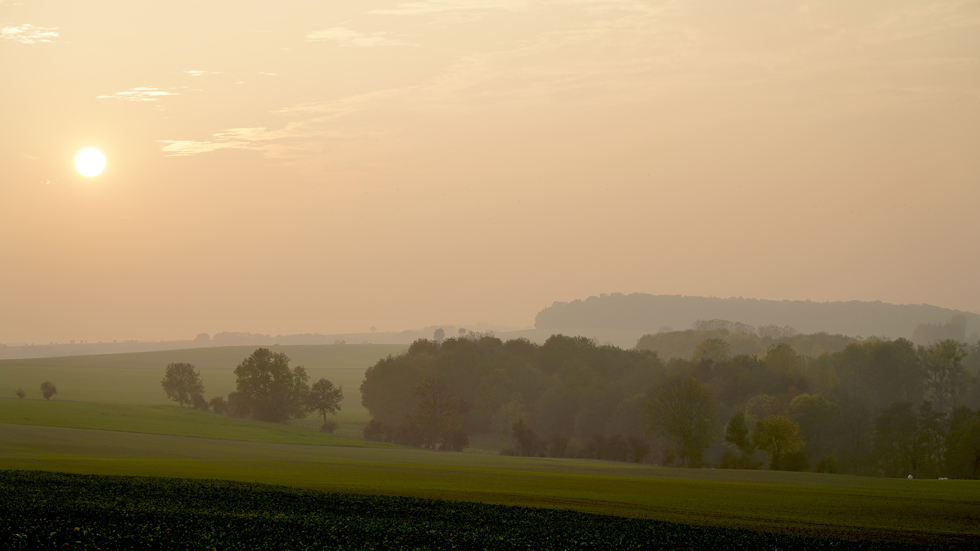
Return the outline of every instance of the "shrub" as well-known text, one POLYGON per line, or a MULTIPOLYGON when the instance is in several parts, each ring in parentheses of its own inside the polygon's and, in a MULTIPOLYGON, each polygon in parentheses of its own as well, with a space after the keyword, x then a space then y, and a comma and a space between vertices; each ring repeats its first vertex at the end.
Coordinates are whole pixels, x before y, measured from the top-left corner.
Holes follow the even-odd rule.
POLYGON ((211 410, 212 411, 217 414, 223 414, 227 413, 229 406, 224 397, 218 396, 211 399, 209 403, 211 410))
POLYGON ((45 381, 45 382, 41 384, 41 388, 42 394, 45 400, 49 400, 53 395, 57 394, 57 390, 55 385, 49 381, 45 381))

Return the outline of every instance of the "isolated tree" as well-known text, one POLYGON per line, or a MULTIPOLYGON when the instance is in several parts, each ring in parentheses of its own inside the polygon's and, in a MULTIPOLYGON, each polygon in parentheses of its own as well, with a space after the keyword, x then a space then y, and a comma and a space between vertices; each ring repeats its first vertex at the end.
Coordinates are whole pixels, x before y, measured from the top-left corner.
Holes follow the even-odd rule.
POLYGON ((286 423, 290 418, 304 418, 307 412, 308 377, 304 367, 300 366, 290 369, 288 356, 283 353, 274 353, 266 348, 258 348, 235 369, 236 385, 235 400, 243 402, 253 419, 264 421, 286 423))
POLYGON ((343 392, 342 387, 335 388, 332 382, 323 377, 311 386, 307 401, 308 406, 311 410, 320 412, 323 418, 323 425, 320 430, 327 428, 327 413, 334 414, 341 409, 340 403, 343 398, 343 392))
POLYGON ((445 332, 443 328, 437 328, 434 332, 433 336, 434 340, 438 341, 442 341, 445 337, 445 332))
POLYGON ((704 451, 712 442, 715 411, 713 401, 696 378, 687 377, 672 379, 652 392, 645 403, 649 427, 673 443, 672 451, 689 467, 697 467, 701 465, 704 451))
POLYGON ((26 395, 26 394, 22 388, 18 388, 15 392, 15 395, 20 399, 24 399, 26 395))
POLYGON ((465 336, 467 332, 467 331, 465 328, 461 327, 458 330, 459 337, 460 336, 465 336))
POLYGON ((181 407, 186 403, 194 403, 194 396, 203 396, 204 386, 199 373, 193 364, 185 363, 170 363, 166 368, 165 375, 161 383, 164 390, 170 400, 178 402, 181 407))
POLYGON ((752 441, 757 448, 769 454, 770 459, 769 464, 770 471, 782 468, 782 460, 785 455, 797 451, 802 447, 803 443, 799 436, 799 426, 789 418, 780 415, 776 415, 757 421, 752 441))
POLYGON ((57 394, 57 390, 55 385, 49 381, 46 381, 41 384, 41 391, 43 396, 45 400, 49 400, 53 395, 57 394))

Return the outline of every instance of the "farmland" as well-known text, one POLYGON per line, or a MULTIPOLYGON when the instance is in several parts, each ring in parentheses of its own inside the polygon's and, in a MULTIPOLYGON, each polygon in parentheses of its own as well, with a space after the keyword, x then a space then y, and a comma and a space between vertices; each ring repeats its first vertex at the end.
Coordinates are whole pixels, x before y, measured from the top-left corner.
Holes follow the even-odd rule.
POLYGON ((560 511, 396 497, 332 494, 265 485, 179 479, 140 478, 8 472, 0 474, 0 508, 9 513, 0 520, 0 544, 9 549, 56 547, 134 549, 254 548, 330 549, 589 549, 594 548, 637 549, 660 548, 683 549, 774 549, 785 548, 830 549, 915 549, 909 545, 838 541, 780 534, 697 526, 560 511))
MULTIPOLYGON (((52 380, 58 387, 57 400, 128 404, 155 405, 171 404, 160 386, 165 366, 172 362, 193 363, 201 372, 207 397, 226 395, 235 389, 234 368, 256 349, 253 345, 153 352, 0 361, 0 398, 12 397, 16 388, 23 388, 31 398, 40 398, 38 387, 43 380, 52 380)), ((292 360, 291 365, 305 365, 312 382, 324 376, 346 391, 338 421, 363 425, 369 418, 360 401, 359 386, 366 368, 389 354, 398 354, 408 347, 400 345, 311 345, 271 347, 274 351, 285 352, 292 360)), ((316 421, 310 420, 308 424, 312 427, 316 421)))
MULTIPOLYGON (((311 418, 283 426, 205 413, 167 403, 159 383, 165 364, 183 360, 199 366, 210 396, 233 389, 233 369, 253 348, 206 349, 98 357, 61 358, 0 363, 0 392, 20 386, 34 389, 36 381, 58 376, 59 394, 52 400, 0 398, 0 470, 232 481, 290 487, 261 490, 297 499, 328 499, 308 491, 528 507, 621 517, 562 517, 573 513, 541 511, 520 513, 544 522, 580 522, 596 535, 617 532, 652 535, 651 530, 674 530, 680 542, 702 542, 711 537, 735 538, 740 532, 704 532, 691 526, 746 530, 776 534, 945 546, 974 546, 980 539, 980 482, 870 478, 809 473, 683 469, 596 460, 510 457, 484 453, 445 453, 370 443, 356 438, 367 417, 356 392, 366 366, 389 353, 397 353, 402 347, 346 346, 282 347, 295 364, 305 364, 314 379, 323 375, 346 388, 337 436, 309 430, 319 423, 311 418), (674 525, 632 524, 625 518, 678 523, 674 525)), ((420 501, 383 501, 399 512, 383 518, 365 513, 360 521, 390 535, 390 541, 422 546, 480 545, 493 548, 483 536, 488 530, 508 533, 498 524, 483 525, 472 520, 486 514, 473 509, 452 526, 433 519, 422 525, 415 517, 420 501), (421 538, 418 526, 430 527, 430 535, 421 538)), ((358 531, 323 535, 301 511, 275 520, 258 513, 217 509, 201 512, 201 518, 173 513, 178 504, 156 504, 149 509, 130 511, 164 532, 169 524, 205 522, 215 514, 233 524, 252 518, 254 530, 276 530, 308 534, 311 541, 342 535, 356 540, 358 531)), ((79 499, 65 518, 77 514, 112 523, 119 512, 79 499)), ((121 480, 105 486, 76 480, 90 493, 99 488, 144 484, 155 493, 165 481, 136 482, 121 480)), ((21 484, 19 492, 37 492, 53 479, 11 480, 6 472, 5 484, 21 484)), ((796 540, 773 538, 744 545, 786 547, 796 540)), ((509 509, 486 509, 503 520, 514 517, 509 509)), ((451 506, 443 501, 423 506, 434 510, 451 506)), ((369 498, 347 497, 348 503, 368 503, 369 498)), ((578 538, 581 533, 564 533, 550 538, 578 538)), ((519 547, 518 540, 508 539, 506 547, 519 547)), ((352 520, 327 516, 341 525, 352 520)), ((219 491, 241 491, 230 484, 219 491)), ((549 547, 537 540, 528 547, 549 547)), ((203 492, 216 483, 206 481, 203 492)), ((142 536, 117 534, 122 539, 142 536)))
POLYGON ((0 425, 0 469, 26 469, 77 473, 235 480, 345 493, 373 494, 563 509, 692 524, 849 539, 869 539, 934 544, 975 541, 980 537, 980 484, 970 481, 900 480, 799 473, 670 469, 652 466, 588 460, 503 457, 494 455, 445 453, 399 448, 334 447, 252 442, 10 424, 0 425))

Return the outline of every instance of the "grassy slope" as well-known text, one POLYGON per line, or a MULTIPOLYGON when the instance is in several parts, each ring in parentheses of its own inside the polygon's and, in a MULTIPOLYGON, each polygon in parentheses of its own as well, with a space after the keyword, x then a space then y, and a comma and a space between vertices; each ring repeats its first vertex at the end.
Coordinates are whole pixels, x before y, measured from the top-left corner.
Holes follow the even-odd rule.
POLYGON ((105 404, 86 402, 78 402, 23 400, 0 400, 0 423, 9 423, 156 434, 246 441, 335 446, 389 446, 358 439, 322 433, 299 427, 232 418, 169 405, 146 406, 125 404, 105 404))
POLYGON ((7 424, 0 424, 0 469, 34 469, 80 473, 228 479, 343 492, 396 495, 566 509, 696 524, 725 526, 854 539, 867 538, 943 544, 955 541, 980 541, 980 482, 882 479, 801 473, 665 469, 651 466, 595 461, 523 458, 430 452, 420 450, 289 445, 7 424))
MULTIPOLYGON (((201 371, 207 397, 225 395, 234 390, 234 368, 257 347, 243 346, 136 353, 0 361, 0 397, 12 397, 16 388, 22 388, 33 398, 40 398, 39 385, 45 380, 51 380, 59 387, 56 399, 78 401, 139 404, 169 404, 160 384, 166 365, 173 362, 193 363, 201 371)), ((359 388, 365 369, 384 357, 404 351, 407 347, 403 345, 313 345, 270 347, 276 351, 285 352, 292 360, 291 365, 305 365, 312 381, 324 376, 345 390, 341 421, 366 422, 369 416, 360 403, 359 388)))

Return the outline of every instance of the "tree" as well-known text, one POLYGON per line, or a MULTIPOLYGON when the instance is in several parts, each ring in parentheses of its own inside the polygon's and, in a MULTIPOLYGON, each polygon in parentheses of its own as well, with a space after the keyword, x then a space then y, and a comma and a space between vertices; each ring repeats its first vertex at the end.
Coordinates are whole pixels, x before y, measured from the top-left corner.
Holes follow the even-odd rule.
POLYGON ((967 356, 965 344, 953 340, 938 341, 927 347, 919 347, 919 354, 922 359, 925 374, 926 386, 931 392, 932 401, 938 411, 945 413, 951 412, 956 404, 956 396, 963 388, 966 375, 963 359, 967 356))
POLYGON ((980 411, 973 411, 965 407, 959 407, 951 416, 947 440, 948 441, 946 462, 950 477, 974 479, 980 478, 980 411))
POLYGON ((204 386, 199 373, 194 365, 186 363, 171 363, 166 368, 165 375, 161 383, 164 390, 170 400, 178 402, 182 408, 184 403, 194 403, 194 396, 203 396, 204 386))
POLYGON ((15 395, 20 399, 24 399, 26 395, 26 394, 22 388, 18 388, 15 392, 15 395))
POLYGON ((921 462, 918 469, 921 476, 929 478, 945 476, 945 464, 948 429, 947 415, 939 410, 934 409, 931 402, 925 401, 920 404, 918 415, 918 431, 917 438, 921 455, 921 462))
POLYGON ((717 338, 709 338, 700 342, 695 348, 693 354, 693 360, 698 361, 709 360, 713 362, 719 362, 729 358, 730 352, 729 345, 723 339, 717 338))
POLYGON ((340 403, 343 398, 343 392, 342 387, 335 388, 332 382, 324 378, 322 378, 312 385, 308 396, 307 403, 311 410, 320 412, 323 417, 323 426, 321 430, 327 426, 327 421, 326 417, 327 413, 334 414, 341 409, 340 403))
POLYGON ((283 423, 292 418, 303 418, 308 411, 306 397, 309 391, 307 374, 304 367, 300 366, 290 369, 288 356, 283 353, 274 353, 266 348, 258 348, 235 369, 236 381, 236 391, 233 396, 229 394, 229 405, 235 402, 234 409, 240 410, 243 405, 254 420, 283 423))
POLYGON ((713 439, 713 424, 715 417, 715 408, 710 396, 702 387, 701 383, 695 378, 689 376, 681 378, 674 378, 651 392, 645 403, 649 427, 672 443, 668 453, 676 454, 682 463, 690 467, 697 467, 701 465, 704 451, 710 444, 713 439))
POLYGON ((463 429, 461 417, 468 409, 468 404, 452 392, 443 380, 431 376, 416 385, 414 393, 419 403, 409 419, 409 423, 414 426, 421 441, 421 446, 432 449, 441 448, 460 452, 468 443, 468 437, 463 429))
POLYGON ((881 471, 885 476, 894 477, 917 476, 918 467, 921 461, 921 454, 918 437, 918 420, 911 402, 894 402, 875 419, 874 452, 881 471))
POLYGON ((744 459, 750 458, 755 449, 749 436, 749 430, 746 423, 744 412, 740 410, 731 417, 727 426, 726 425, 725 441, 730 443, 736 446, 742 454, 744 459))
POLYGON ((434 332, 433 337, 435 341, 442 341, 445 337, 445 332, 443 328, 437 328, 434 332))
POLYGON ((55 385, 49 381, 46 381, 41 384, 41 391, 43 396, 45 400, 49 400, 53 395, 57 394, 57 390, 55 385))
POLYGON ((752 441, 757 448, 769 454, 769 470, 780 470, 783 465, 783 459, 785 455, 797 451, 802 447, 803 443, 799 436, 799 426, 786 416, 776 415, 757 421, 752 441))
MULTIPOLYGON (((522 417, 512 424, 512 435, 515 445, 515 453, 519 456, 529 456, 533 457, 541 455, 544 445, 533 428, 528 426, 522 417)), ((567 447, 567 438, 561 450, 562 454, 564 453, 564 448, 567 447)))
POLYGON ((228 410, 228 404, 224 397, 220 396, 216 396, 209 401, 209 405, 212 411, 217 414, 225 414, 228 410))
POLYGON ((799 425, 802 437, 805 442, 805 451, 820 459, 824 458, 831 453, 834 447, 835 433, 840 407, 835 403, 828 400, 819 394, 810 395, 805 393, 793 398, 789 405, 789 417, 799 425))

